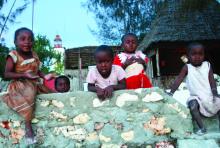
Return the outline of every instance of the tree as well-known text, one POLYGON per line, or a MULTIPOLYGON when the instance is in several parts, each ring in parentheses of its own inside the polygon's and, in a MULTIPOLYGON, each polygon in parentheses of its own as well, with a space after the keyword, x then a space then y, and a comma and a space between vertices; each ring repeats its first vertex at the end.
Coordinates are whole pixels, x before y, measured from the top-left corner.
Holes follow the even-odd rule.
POLYGON ((88 10, 94 13, 96 17, 96 21, 98 26, 98 31, 92 30, 91 31, 99 37, 103 42, 108 43, 117 43, 121 40, 119 40, 123 34, 130 32, 136 33, 138 36, 142 36, 144 34, 149 30, 150 24, 151 21, 155 13, 154 8, 154 0, 88 0, 85 4, 88 10))
MULTIPOLYGON (((152 20, 158 11, 161 7, 165 6, 167 1, 171 1, 175 2, 175 0, 87 0, 84 5, 89 11, 94 13, 98 27, 98 30, 91 30, 93 34, 100 38, 104 43, 119 43, 122 35, 129 32, 133 32, 139 36, 140 41, 150 29, 150 25, 152 20)), ((181 9, 188 12, 190 8, 191 9, 196 11, 202 9, 214 1, 212 0, 180 0, 183 4, 181 9)))
POLYGON ((45 73, 47 73, 54 70, 52 68, 53 66, 55 70, 59 70, 54 72, 61 74, 60 73, 64 72, 62 71, 64 68, 63 61, 61 61, 62 59, 62 55, 54 50, 54 48, 50 45, 50 41, 45 36, 37 35, 35 39, 34 48, 33 48, 35 52, 36 52, 39 57, 39 58, 42 63, 42 71, 45 73), (56 68, 57 65, 59 65, 57 69, 56 68))
POLYGON ((17 16, 23 12, 27 7, 30 2, 33 1, 33 2, 36 0, 23 0, 23 4, 20 6, 14 9, 13 9, 16 2, 16 0, 14 0, 14 1, 9 12, 2 12, 1 9, 7 4, 9 0, 0 0, 0 29, 1 27, 0 33, 0 37, 1 39, 2 32, 8 29, 7 24, 5 24, 9 21, 10 23, 14 23, 17 16))
POLYGON ((9 52, 9 48, 5 47, 4 45, 0 44, 0 60, 1 58, 0 63, 0 68, 1 66, 0 71, 0 77, 3 77, 4 72, 6 63, 6 58, 9 52))

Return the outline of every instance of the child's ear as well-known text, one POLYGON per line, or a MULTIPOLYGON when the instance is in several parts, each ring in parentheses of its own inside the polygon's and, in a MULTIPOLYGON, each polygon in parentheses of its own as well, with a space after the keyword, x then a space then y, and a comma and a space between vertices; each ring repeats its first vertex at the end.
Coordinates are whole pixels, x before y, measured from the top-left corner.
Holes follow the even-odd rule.
POLYGON ((16 48, 17 46, 17 41, 14 41, 14 44, 16 48))

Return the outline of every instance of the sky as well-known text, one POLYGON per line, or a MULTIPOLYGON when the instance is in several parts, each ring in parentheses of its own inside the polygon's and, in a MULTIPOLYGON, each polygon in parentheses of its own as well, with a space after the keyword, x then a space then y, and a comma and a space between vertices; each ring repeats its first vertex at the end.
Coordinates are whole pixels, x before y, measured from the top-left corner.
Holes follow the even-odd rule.
MULTIPOLYGON (((101 44, 97 37, 92 34, 89 28, 93 29, 97 28, 95 21, 95 18, 91 12, 88 12, 86 8, 81 5, 87 0, 36 0, 34 10, 34 34, 38 36, 38 34, 47 36, 53 46, 53 41, 56 35, 58 34, 61 36, 63 47, 68 48, 87 46, 97 45, 101 44)), ((27 27, 31 29, 32 25, 32 6, 33 5, 29 4, 27 9, 24 10, 23 13, 18 16, 14 24, 7 23, 8 27, 8 31, 4 32, 3 36, 5 39, 6 46, 10 47, 14 46, 13 42, 14 34, 15 30, 21 27, 27 27)), ((9 1, 1 11, 8 15, 8 13, 14 0, 7 0, 9 1)), ((14 9, 19 6, 21 6, 23 0, 17 0, 14 9)))

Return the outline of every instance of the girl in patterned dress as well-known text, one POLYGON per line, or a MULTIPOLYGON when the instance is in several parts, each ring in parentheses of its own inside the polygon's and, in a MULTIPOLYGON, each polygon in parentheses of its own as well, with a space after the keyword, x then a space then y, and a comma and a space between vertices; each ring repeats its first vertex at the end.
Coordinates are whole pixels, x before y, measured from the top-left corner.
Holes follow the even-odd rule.
POLYGON ((40 82, 39 78, 41 77, 48 80, 52 78, 52 74, 45 75, 39 70, 40 65, 40 61, 36 53, 32 50, 34 39, 33 33, 30 29, 26 28, 21 28, 16 30, 15 34, 14 41, 16 48, 16 50, 11 51, 7 57, 6 62, 6 66, 4 74, 5 78, 12 79, 8 86, 7 90, 7 94, 3 95, 3 100, 6 104, 20 115, 25 119, 25 135, 27 144, 32 144, 36 142, 32 128, 31 121, 33 117, 33 113, 35 101, 35 96, 39 93, 47 93, 51 91, 43 86, 40 82))

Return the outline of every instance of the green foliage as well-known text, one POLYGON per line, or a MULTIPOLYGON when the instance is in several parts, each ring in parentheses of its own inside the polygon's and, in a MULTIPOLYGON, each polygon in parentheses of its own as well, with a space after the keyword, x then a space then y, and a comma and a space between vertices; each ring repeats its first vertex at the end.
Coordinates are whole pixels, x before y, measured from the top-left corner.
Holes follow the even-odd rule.
POLYGON ((41 61, 43 65, 42 66, 42 71, 45 73, 47 73, 53 70, 50 68, 54 66, 56 68, 56 65, 59 65, 59 68, 56 69, 55 70, 56 73, 62 73, 63 68, 62 70, 63 66, 64 68, 63 61, 61 61, 62 57, 62 55, 54 50, 54 48, 50 45, 50 41, 44 36, 39 35, 35 37, 34 50, 37 54, 39 56, 40 60, 41 61), (56 71, 57 70, 59 71, 56 71))
POLYGON ((3 77, 5 68, 6 60, 6 58, 9 52, 9 49, 3 45, 0 44, 0 60, 1 58, 0 63, 0 68, 1 66, 0 71, 0 77, 3 77))
POLYGON ((64 65, 62 61, 61 62, 57 62, 57 64, 55 66, 54 71, 59 74, 64 74, 64 65))
POLYGON ((6 26, 4 26, 5 21, 7 21, 11 23, 14 23, 17 16, 23 12, 32 1, 30 0, 21 0, 23 1, 21 5, 19 7, 12 9, 14 10, 9 13, 11 14, 7 14, 10 12, 2 12, 1 10, 8 2, 8 0, 0 0, 0 27, 2 31, 0 32, 7 30, 8 28, 6 23, 6 26))
POLYGON ((119 43, 122 35, 129 32, 133 32, 139 36, 143 36, 149 29, 150 25, 150 23, 155 13, 154 8, 154 0, 116 0, 88 0, 85 4, 88 10, 94 13, 96 17, 96 21, 98 26, 98 30, 95 30, 97 31, 91 29, 91 31, 95 34, 105 43, 119 43))
MULTIPOLYGON (((150 24, 156 13, 169 3, 181 3, 181 11, 198 11, 208 6, 216 0, 157 0, 87 0, 84 5, 90 12, 94 13, 98 27, 98 30, 91 30, 93 34, 100 38, 104 43, 119 43, 122 35, 129 32, 133 32, 139 36, 139 40, 142 40, 145 35, 150 29, 150 24)), ((216 1, 220 2, 220 0, 216 1)))

